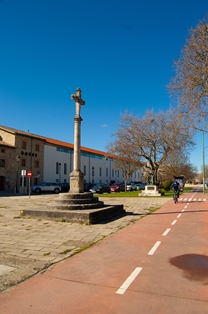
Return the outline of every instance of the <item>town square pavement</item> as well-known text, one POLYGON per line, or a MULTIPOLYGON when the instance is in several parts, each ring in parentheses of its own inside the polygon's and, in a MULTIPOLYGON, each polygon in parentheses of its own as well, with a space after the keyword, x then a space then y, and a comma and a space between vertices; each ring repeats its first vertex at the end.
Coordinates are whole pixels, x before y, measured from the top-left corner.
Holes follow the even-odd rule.
POLYGON ((47 195, 15 196, 5 196, 0 194, 0 289, 0 293, 17 284, 61 261, 97 242, 140 219, 148 214, 153 210, 160 207, 171 199, 169 198, 159 197, 147 198, 143 197, 133 198, 114 198, 100 197, 99 199, 104 201, 105 204, 124 204, 125 214, 114 219, 100 223, 91 225, 58 221, 39 219, 31 219, 20 217, 20 210, 30 208, 35 208, 47 206, 57 195, 51 194, 47 195))

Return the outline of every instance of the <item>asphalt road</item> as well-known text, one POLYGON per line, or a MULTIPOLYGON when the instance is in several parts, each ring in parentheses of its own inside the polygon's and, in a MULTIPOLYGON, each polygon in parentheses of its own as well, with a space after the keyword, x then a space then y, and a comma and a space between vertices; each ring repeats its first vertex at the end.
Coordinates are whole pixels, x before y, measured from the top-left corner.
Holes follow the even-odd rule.
POLYGON ((208 230, 207 226, 208 220, 208 203, 206 197, 198 191, 185 194, 178 204, 174 204, 172 200, 165 204, 162 208, 106 238, 88 249, 63 261, 44 272, 7 291, 0 295, 0 307, 3 314, 35 313, 107 313, 141 313, 154 314, 163 313, 168 314, 183 313, 187 314, 202 313, 208 313, 208 263, 207 242, 208 230))

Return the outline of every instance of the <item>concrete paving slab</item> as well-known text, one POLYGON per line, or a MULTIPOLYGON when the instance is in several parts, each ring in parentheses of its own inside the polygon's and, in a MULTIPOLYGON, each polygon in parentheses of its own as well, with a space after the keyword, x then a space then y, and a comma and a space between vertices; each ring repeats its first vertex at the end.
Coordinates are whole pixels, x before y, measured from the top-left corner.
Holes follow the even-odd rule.
POLYGON ((0 263, 0 276, 4 274, 15 270, 16 268, 5 265, 1 265, 0 263))

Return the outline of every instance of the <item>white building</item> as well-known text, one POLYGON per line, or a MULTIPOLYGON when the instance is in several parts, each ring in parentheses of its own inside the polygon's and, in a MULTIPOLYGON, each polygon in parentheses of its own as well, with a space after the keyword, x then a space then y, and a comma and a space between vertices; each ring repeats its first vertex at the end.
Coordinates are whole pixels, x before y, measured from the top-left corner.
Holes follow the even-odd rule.
MULTIPOLYGON (((73 170, 73 159, 74 157, 73 144, 71 144, 44 137, 45 142, 44 149, 44 181, 69 182, 69 175, 73 170)), ((106 153, 101 151, 96 150, 84 147, 81 146, 81 170, 84 174, 84 179, 88 184, 88 182, 95 183, 101 183, 122 182, 124 181, 123 172, 122 170, 116 170, 114 166, 113 158, 106 158, 106 153)), ((135 171, 129 181, 142 181, 143 175, 143 167, 141 166, 135 171)))

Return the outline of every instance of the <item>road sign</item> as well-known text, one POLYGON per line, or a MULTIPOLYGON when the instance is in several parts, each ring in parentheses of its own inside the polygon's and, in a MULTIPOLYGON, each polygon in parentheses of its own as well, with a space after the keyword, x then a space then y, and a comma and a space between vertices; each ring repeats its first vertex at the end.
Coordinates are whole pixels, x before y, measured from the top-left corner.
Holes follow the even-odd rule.
POLYGON ((27 172, 27 177, 30 178, 32 177, 32 172, 33 171, 29 170, 27 172))
POLYGON ((25 176, 26 174, 26 170, 21 170, 21 176, 25 176))

